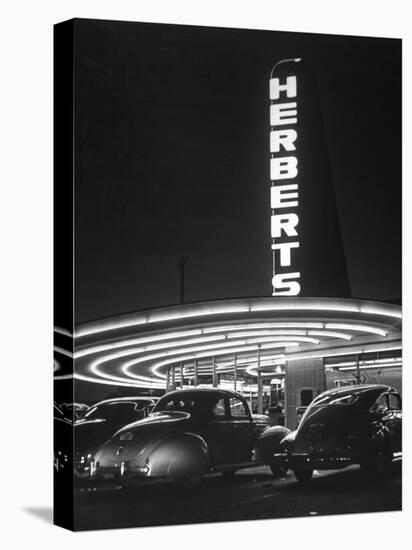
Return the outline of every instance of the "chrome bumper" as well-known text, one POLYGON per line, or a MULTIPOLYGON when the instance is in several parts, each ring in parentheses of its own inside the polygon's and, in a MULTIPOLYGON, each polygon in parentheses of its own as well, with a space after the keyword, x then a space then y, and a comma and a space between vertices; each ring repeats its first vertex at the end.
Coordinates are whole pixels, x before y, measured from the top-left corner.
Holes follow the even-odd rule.
POLYGON ((122 461, 111 466, 100 466, 98 462, 92 461, 90 469, 90 477, 94 479, 116 479, 135 478, 143 479, 150 476, 150 468, 146 465, 138 467, 132 467, 126 462, 122 461))
POLYGON ((339 456, 341 457, 307 453, 288 452, 290 453, 275 453, 273 456, 275 461, 288 465, 292 470, 295 465, 306 463, 318 469, 329 469, 342 468, 353 463, 353 457, 345 456, 339 456))

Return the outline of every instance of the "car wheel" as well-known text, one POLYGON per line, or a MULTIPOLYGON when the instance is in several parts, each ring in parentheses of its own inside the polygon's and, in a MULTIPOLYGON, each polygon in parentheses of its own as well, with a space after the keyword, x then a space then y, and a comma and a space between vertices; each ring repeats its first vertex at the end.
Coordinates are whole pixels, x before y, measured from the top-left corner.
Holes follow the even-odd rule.
POLYGON ((376 450, 374 454, 365 458, 360 464, 361 468, 365 474, 380 478, 386 477, 391 471, 392 465, 393 454, 391 450, 387 448, 381 448, 376 450))
POLYGON ((286 475, 288 471, 289 468, 286 464, 277 462, 278 463, 273 463, 269 465, 273 475, 276 477, 281 477, 286 475))
POLYGON ((313 469, 311 466, 307 465, 298 465, 300 466, 295 466, 294 470, 294 474, 296 478, 299 482, 305 482, 310 480, 313 474, 313 469))

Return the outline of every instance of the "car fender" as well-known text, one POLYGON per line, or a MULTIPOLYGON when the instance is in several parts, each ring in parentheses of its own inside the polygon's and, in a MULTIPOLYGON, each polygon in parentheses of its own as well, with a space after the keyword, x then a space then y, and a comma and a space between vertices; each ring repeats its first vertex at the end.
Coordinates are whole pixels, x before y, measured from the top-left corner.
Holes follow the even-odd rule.
POLYGON ((374 422, 369 429, 369 434, 361 439, 359 446, 359 451, 361 458, 376 454, 377 451, 382 450, 386 452, 391 452, 392 443, 391 439, 391 435, 387 427, 382 422, 374 422))
POLYGON ((149 477, 168 477, 172 478, 201 476, 210 471, 211 467, 210 455, 208 446, 205 440, 201 436, 188 432, 180 434, 175 434, 160 441, 158 445, 152 450, 146 461, 150 470, 149 477))
POLYGON ((291 430, 283 426, 271 426, 264 431, 258 438, 255 443, 254 450, 254 456, 255 460, 267 464, 271 464, 273 461, 273 454, 279 451, 280 443, 287 435, 291 433, 291 430))

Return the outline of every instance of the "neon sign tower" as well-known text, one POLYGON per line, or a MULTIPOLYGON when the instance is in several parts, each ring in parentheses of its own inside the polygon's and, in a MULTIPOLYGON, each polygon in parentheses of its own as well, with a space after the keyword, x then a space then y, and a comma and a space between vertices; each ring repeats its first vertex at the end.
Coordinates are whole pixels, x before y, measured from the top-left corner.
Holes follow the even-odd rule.
POLYGON ((271 191, 270 197, 271 207, 271 245, 273 261, 273 270, 272 277, 273 295, 286 295, 295 296, 300 294, 301 288, 300 279, 302 274, 294 268, 294 250, 300 247, 299 234, 299 218, 297 212, 299 204, 299 186, 296 179, 299 172, 298 159, 298 101, 299 85, 297 75, 292 72, 296 63, 301 62, 300 58, 281 60, 273 66, 270 76, 270 169, 271 191), (285 69, 280 77, 278 69, 280 66, 285 69))

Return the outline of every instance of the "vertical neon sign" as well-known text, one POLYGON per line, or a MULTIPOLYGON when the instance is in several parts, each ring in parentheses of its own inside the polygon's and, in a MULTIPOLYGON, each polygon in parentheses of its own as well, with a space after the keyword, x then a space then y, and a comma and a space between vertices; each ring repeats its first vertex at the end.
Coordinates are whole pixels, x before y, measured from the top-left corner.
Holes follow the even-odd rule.
POLYGON ((274 74, 280 65, 283 69, 287 65, 301 61, 300 58, 282 60, 276 63, 272 69, 270 77, 270 138, 271 222, 271 245, 273 261, 273 270, 272 277, 273 295, 286 295, 295 296, 300 294, 301 286, 299 281, 301 273, 293 270, 293 250, 300 247, 298 231, 299 218, 295 211, 299 204, 298 184, 295 180, 298 174, 298 160, 297 151, 298 133, 296 127, 298 120, 298 81, 297 76, 289 71, 282 78, 274 74))

